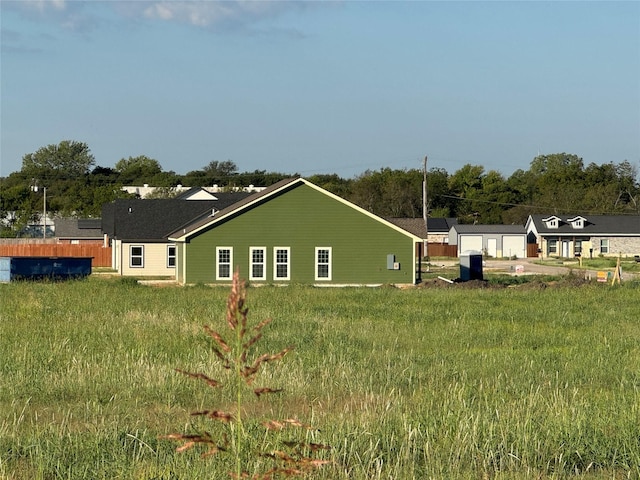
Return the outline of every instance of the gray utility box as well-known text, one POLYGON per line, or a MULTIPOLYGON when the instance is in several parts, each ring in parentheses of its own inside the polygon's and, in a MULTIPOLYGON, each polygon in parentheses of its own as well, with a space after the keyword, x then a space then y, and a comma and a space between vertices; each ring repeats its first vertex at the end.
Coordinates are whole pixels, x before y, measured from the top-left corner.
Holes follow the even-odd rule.
POLYGON ((482 252, 470 251, 461 252, 460 257, 460 281, 479 280, 483 280, 483 275, 482 252))

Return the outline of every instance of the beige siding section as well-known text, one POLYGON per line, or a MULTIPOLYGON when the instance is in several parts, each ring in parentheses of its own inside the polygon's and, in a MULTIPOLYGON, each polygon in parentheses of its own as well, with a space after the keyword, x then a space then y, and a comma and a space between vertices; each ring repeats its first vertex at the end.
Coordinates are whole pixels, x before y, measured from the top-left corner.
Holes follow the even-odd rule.
POLYGON ((167 250, 168 244, 164 243, 159 244, 157 243, 122 243, 122 275, 129 276, 176 276, 175 267, 167 268, 167 250), (130 246, 144 246, 144 261, 143 267, 130 267, 130 246))

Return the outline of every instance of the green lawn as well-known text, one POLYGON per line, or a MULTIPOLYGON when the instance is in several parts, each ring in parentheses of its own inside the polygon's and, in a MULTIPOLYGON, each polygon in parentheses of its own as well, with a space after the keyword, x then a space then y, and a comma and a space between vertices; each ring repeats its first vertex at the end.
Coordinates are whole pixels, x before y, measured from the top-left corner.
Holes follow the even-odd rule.
MULTIPOLYGON (((308 440, 332 446, 318 455, 332 463, 319 469, 310 478, 336 479, 599 478, 640 478, 640 283, 609 286, 595 283, 587 286, 522 286, 494 289, 446 288, 438 289, 266 287, 248 289, 249 319, 254 323, 273 317, 255 353, 276 352, 291 344, 297 347, 281 361, 265 367, 255 385, 285 388, 283 392, 264 398, 244 397, 246 419, 294 418, 318 428, 301 433, 308 440)), ((224 479, 233 466, 227 453, 201 460, 196 448, 178 454, 176 443, 157 438, 168 433, 206 430, 220 437, 225 426, 188 415, 195 410, 229 407, 233 400, 225 392, 175 372, 175 367, 226 379, 202 324, 224 332, 227 288, 163 288, 135 285, 119 278, 93 278, 73 283, 0 283, 0 479, 224 479)), ((252 452, 269 450, 274 440, 258 425, 247 422, 247 471, 268 460, 252 452)), ((285 431, 277 438, 301 434, 285 431)))

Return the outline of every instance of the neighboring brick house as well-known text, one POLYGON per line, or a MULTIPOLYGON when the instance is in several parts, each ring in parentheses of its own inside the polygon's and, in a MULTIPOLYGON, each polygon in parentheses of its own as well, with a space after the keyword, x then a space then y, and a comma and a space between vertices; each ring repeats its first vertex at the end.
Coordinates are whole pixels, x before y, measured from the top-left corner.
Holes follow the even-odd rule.
POLYGON ((537 244, 539 253, 542 258, 551 257, 570 257, 581 256, 587 258, 598 256, 635 256, 640 255, 640 216, 629 215, 530 215, 525 226, 529 244, 537 244))
POLYGON ((104 236, 101 227, 101 219, 56 218, 54 221, 55 229, 55 233, 58 243, 77 244, 102 244, 104 241, 104 236))

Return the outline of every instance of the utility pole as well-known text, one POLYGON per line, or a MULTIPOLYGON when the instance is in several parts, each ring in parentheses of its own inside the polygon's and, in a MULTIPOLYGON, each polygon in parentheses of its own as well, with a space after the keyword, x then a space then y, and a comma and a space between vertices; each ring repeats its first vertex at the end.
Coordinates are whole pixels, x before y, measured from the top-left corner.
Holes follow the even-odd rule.
POLYGON ((424 160, 423 173, 423 218, 425 226, 426 237, 424 243, 424 256, 427 262, 427 272, 429 271, 430 265, 428 255, 428 224, 427 219, 428 215, 427 208, 428 203, 427 200, 427 162, 428 158, 425 154, 424 160))
POLYGON ((44 221, 43 228, 43 239, 46 239, 47 215, 47 211, 46 204, 47 199, 46 196, 46 187, 43 187, 43 223, 44 221))
MULTIPOLYGON (((46 187, 42 186, 43 192, 43 239, 46 239, 47 215, 46 198, 46 187)), ((38 185, 38 181, 32 178, 32 182, 31 189, 34 192, 38 192, 39 187, 38 185)))

